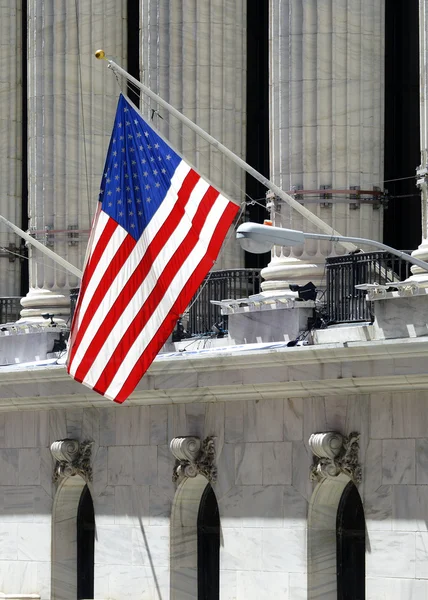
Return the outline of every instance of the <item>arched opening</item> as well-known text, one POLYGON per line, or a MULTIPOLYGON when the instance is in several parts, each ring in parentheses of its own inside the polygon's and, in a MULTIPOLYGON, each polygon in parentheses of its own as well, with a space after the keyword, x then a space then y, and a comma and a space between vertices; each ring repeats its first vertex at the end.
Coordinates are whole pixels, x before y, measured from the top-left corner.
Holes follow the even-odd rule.
POLYGON ((195 478, 184 479, 178 487, 173 502, 171 518, 171 577, 170 600, 219 600, 219 566, 220 524, 219 511, 214 491, 206 478, 198 474, 195 478))
POLYGON ((337 545, 337 600, 365 600, 365 523, 363 506, 356 486, 351 481, 342 493, 337 513, 336 537, 337 545))
POLYGON ((365 577, 365 534, 361 537, 361 531, 365 532, 364 513, 358 490, 349 477, 342 473, 333 479, 325 479, 316 486, 311 498, 308 519, 308 600, 357 600, 364 599, 365 577), (345 577, 358 577, 359 585, 358 590, 363 590, 363 595, 356 595, 352 588, 352 583, 343 588, 344 580, 344 567, 346 571, 345 577), (359 563, 353 565, 352 561, 354 556, 358 556, 359 563), (341 568, 339 564, 339 543, 341 548, 340 552, 341 568), (353 540, 353 533, 357 530, 358 534, 353 540), (349 572, 354 569, 354 573, 349 572))
MULTIPOLYGON (((78 596, 78 549, 77 538, 79 509, 83 493, 86 488, 86 482, 82 477, 76 475, 62 480, 58 487, 54 501, 52 519, 52 567, 51 596, 52 600, 77 600, 78 596)), ((88 506, 87 498, 83 503, 83 509, 88 506)))
POLYGON ((198 515, 197 528, 198 600, 219 600, 219 594, 220 543, 220 519, 218 506, 214 491, 208 482, 201 499, 198 515))
POLYGON ((77 515, 77 600, 94 598, 94 555, 95 533, 95 525, 94 508, 92 498, 87 484, 83 490, 80 498, 77 515))

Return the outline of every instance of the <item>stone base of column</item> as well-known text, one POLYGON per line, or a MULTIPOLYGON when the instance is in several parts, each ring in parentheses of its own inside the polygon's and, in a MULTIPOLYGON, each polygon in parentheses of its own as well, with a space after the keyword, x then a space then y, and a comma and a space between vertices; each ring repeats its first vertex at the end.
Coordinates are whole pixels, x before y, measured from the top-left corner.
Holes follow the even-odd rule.
POLYGON ((70 315, 70 299, 62 294, 43 289, 30 289, 27 295, 21 299, 22 310, 21 311, 21 318, 18 323, 46 323, 51 319, 43 317, 43 315, 53 315, 52 319, 56 323, 65 324, 70 315))
MULTIPOLYGON (((414 264, 411 268, 412 275, 405 281, 412 281, 423 287, 428 287, 428 273, 421 268, 415 265, 414 264)), ((428 239, 425 239, 416 250, 412 252, 412 256, 424 261, 428 262, 428 239)))
POLYGON ((282 257, 280 258, 273 258, 269 265, 261 271, 261 275, 264 280, 261 286, 263 293, 269 292, 283 295, 287 297, 293 298, 297 297, 297 293, 290 291, 289 284, 295 284, 302 286, 311 281, 319 290, 325 288, 325 263, 323 257, 311 257, 316 259, 311 263, 292 257, 282 257))

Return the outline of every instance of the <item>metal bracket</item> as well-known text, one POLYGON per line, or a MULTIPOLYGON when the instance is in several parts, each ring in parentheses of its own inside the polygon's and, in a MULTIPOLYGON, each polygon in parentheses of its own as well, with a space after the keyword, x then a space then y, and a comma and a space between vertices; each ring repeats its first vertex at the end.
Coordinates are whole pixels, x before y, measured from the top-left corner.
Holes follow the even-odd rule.
POLYGON ((49 232, 54 228, 52 226, 46 225, 45 224, 44 244, 48 247, 54 247, 54 234, 49 232))
MULTIPOLYGON (((351 194, 350 196, 351 200, 355 200, 355 202, 351 202, 350 205, 350 209, 353 210, 357 210, 360 208, 361 196, 358 194, 351 194)), ((351 191, 352 190, 359 190, 361 186, 350 186, 351 191)))
POLYGON ((273 191, 269 190, 266 193, 266 210, 270 211, 271 216, 275 211, 277 212, 281 212, 281 206, 282 205, 277 202, 277 197, 273 191))
POLYGON ((69 225, 68 228, 67 238, 69 247, 70 246, 77 246, 78 244, 79 235, 77 231, 75 230, 78 230, 78 225, 69 225))
MULTIPOLYGON (((322 194, 321 193, 320 198, 326 201, 320 203, 321 206, 325 208, 331 208, 332 206, 332 202, 327 201, 332 199, 332 194, 331 194, 325 193, 327 194, 322 194)), ((330 190, 332 189, 332 185, 321 185, 319 189, 330 190)))
POLYGON ((295 185, 291 186, 291 191, 293 196, 295 200, 297 200, 302 203, 303 203, 303 195, 298 193, 298 191, 303 189, 303 186, 301 185, 295 185))

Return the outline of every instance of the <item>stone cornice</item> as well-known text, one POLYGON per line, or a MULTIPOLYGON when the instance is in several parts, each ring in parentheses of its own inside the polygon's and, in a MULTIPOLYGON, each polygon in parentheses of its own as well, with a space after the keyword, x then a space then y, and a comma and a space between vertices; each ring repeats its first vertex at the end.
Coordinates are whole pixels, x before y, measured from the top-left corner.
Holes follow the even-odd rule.
MULTIPOLYGON (((428 373, 426 367, 428 338, 415 338, 287 348, 283 347, 260 351, 253 350, 196 353, 186 357, 177 356, 157 358, 126 405, 143 405, 161 403, 176 403, 268 399, 301 396, 369 393, 379 391, 398 391, 428 389, 428 373)), ((112 403, 67 376, 64 366, 49 366, 24 370, 0 369, 0 412, 80 407, 112 407, 112 403)))

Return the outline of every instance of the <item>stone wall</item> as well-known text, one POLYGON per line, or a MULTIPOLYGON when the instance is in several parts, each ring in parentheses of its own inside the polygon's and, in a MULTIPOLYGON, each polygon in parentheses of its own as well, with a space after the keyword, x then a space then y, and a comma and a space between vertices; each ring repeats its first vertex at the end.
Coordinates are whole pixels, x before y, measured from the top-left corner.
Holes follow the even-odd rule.
MULTIPOLYGON (((96 524, 95 575, 95 598, 117 600, 183 597, 169 591, 170 559, 170 518, 176 488, 171 479, 175 462, 168 445, 171 438, 183 435, 216 436, 218 479, 214 485, 221 516, 221 600, 276 598, 288 600, 327 599, 335 597, 333 588, 308 590, 307 513, 314 486, 309 477, 312 455, 307 441, 312 433, 322 431, 359 432, 363 480, 359 488, 365 507, 367 531, 366 556, 367 600, 410 600, 428 593, 428 396, 422 392, 287 399, 221 403, 197 403, 135 407, 128 405, 99 409, 34 412, 12 412, 0 415, 0 591, 7 593, 40 593, 42 600, 50 600, 51 558, 51 518, 55 488, 51 481, 53 464, 49 446, 55 440, 69 438, 93 440, 93 482, 89 485, 94 500, 96 524)), ((195 572, 187 571, 184 578, 190 585, 195 572)), ((64 544, 73 544, 75 540, 64 540, 64 544)))

